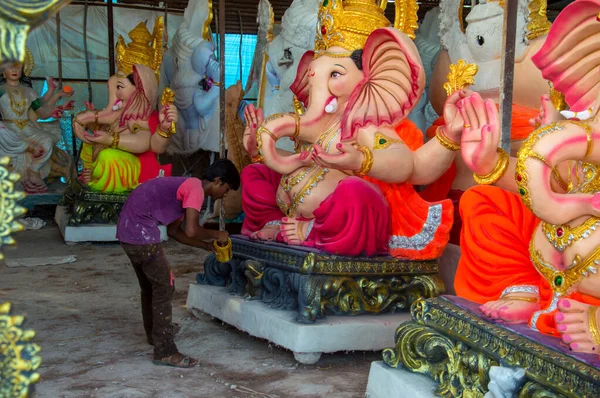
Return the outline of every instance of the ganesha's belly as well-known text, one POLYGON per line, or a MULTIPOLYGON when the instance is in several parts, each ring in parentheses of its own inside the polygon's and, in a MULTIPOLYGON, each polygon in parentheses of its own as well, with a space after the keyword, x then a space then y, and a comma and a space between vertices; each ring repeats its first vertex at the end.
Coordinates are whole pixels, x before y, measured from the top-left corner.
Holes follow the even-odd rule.
POLYGON ((335 189, 341 180, 349 176, 338 170, 329 170, 325 173, 322 168, 318 168, 311 170, 304 168, 290 175, 286 184, 285 178, 283 178, 278 188, 277 195, 278 204, 281 210, 289 217, 295 217, 314 218, 314 212, 320 205, 335 189), (294 184, 299 177, 303 177, 300 181, 294 184))

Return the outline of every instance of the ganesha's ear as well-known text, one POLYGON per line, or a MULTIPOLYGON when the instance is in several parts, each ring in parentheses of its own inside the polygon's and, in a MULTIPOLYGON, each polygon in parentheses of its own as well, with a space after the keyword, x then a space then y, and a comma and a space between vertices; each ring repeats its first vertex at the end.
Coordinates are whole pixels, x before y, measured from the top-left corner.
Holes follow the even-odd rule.
POLYGON ((308 69, 314 58, 314 51, 307 51, 302 57, 299 62, 296 77, 293 83, 290 87, 290 89, 300 102, 302 102, 305 107, 308 106, 308 99, 309 95, 308 88, 308 69))
POLYGON ((342 119, 342 139, 347 139, 353 137, 357 130, 368 125, 390 125, 394 127, 404 120, 419 100, 425 86, 425 72, 416 47, 410 38, 394 28, 383 28, 375 31, 369 36, 363 52, 362 59, 364 78, 355 89, 350 98, 342 119))

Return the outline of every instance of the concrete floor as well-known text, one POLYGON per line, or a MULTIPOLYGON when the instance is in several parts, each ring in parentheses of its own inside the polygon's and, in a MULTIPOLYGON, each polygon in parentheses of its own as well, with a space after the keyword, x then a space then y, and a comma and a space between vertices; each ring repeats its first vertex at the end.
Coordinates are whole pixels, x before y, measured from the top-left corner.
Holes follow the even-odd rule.
POLYGON ((201 270, 206 252, 170 242, 165 245, 166 252, 177 278, 173 317, 183 327, 176 340, 181 351, 199 359, 201 367, 185 370, 154 366, 151 362, 153 350, 146 343, 142 325, 137 280, 125 254, 117 244, 85 244, 73 246, 65 245, 56 226, 51 223, 41 230, 19 232, 15 237, 19 243, 16 249, 10 248, 5 251, 7 258, 77 255, 77 262, 65 265, 24 268, 10 268, 0 265, 0 302, 12 301, 14 312, 27 315, 27 327, 36 330, 35 342, 42 347, 41 381, 36 385, 36 397, 236 397, 240 398, 305 397, 351 398, 364 396, 371 361, 381 360, 381 353, 359 352, 324 355, 318 364, 310 366, 296 364, 292 353, 251 337, 208 316, 194 317, 185 308, 188 284, 195 282, 195 274, 201 270))

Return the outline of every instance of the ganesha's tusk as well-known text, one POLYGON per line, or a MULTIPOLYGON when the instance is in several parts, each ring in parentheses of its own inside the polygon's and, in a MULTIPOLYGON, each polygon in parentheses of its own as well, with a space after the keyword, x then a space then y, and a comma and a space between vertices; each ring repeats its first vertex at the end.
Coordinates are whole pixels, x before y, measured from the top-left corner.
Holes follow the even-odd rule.
POLYGON ((329 114, 335 113, 338 109, 338 103, 337 98, 334 97, 325 107, 325 112, 329 114))
POLYGON ((590 119, 593 115, 593 108, 591 108, 587 110, 582 112, 575 112, 568 110, 560 111, 560 113, 564 118, 568 119, 572 119, 585 120, 590 119))

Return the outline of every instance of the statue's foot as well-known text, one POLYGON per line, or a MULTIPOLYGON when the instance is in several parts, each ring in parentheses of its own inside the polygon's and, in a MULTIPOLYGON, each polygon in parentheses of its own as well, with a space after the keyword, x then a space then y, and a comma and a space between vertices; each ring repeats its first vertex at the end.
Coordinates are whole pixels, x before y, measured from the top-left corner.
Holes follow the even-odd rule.
POLYGON ((270 226, 266 226, 261 230, 250 235, 250 238, 254 240, 267 241, 274 241, 279 233, 279 226, 277 225, 268 225, 270 226))
POLYGON ((24 188, 24 191, 28 194, 37 194, 46 193, 48 190, 47 186, 42 182, 41 184, 30 181, 32 180, 28 180, 26 181, 22 181, 22 184, 24 188))
POLYGON ((600 353, 600 347, 600 331, 598 327, 600 325, 599 310, 600 307, 592 306, 574 300, 566 299, 561 299, 558 303, 558 311, 555 316, 555 320, 557 324, 557 329, 562 335, 562 341, 569 345, 571 351, 586 353, 600 353))
POLYGON ((535 295, 521 294, 518 296, 506 296, 498 300, 488 302, 481 306, 480 309, 486 316, 509 323, 527 323, 533 314, 535 312, 540 310, 540 304, 537 302, 539 298, 535 295))
POLYGON ((301 245, 306 239, 308 231, 309 221, 300 221, 295 218, 283 218, 282 223, 280 228, 281 230, 282 236, 285 242, 290 245, 301 245))

